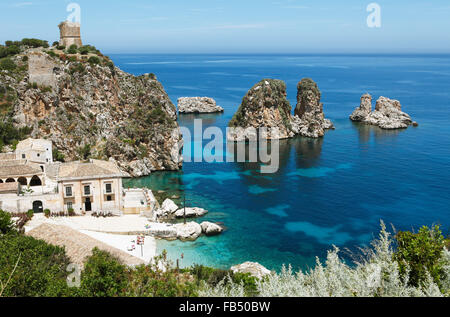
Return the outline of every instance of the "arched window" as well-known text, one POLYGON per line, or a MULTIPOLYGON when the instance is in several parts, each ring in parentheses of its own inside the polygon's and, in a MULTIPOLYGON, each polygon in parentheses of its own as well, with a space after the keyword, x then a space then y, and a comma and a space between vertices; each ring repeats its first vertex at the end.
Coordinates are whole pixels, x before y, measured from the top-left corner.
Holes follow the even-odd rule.
POLYGON ((26 186, 27 186, 27 179, 24 177, 20 177, 18 180, 18 182, 21 184, 19 185, 26 186))
POLYGON ((31 180, 30 182, 30 186, 40 186, 42 185, 42 181, 41 180, 38 176, 34 175, 31 180))
POLYGON ((11 178, 8 178, 6 181, 6 183, 11 183, 15 182, 15 179, 11 178))

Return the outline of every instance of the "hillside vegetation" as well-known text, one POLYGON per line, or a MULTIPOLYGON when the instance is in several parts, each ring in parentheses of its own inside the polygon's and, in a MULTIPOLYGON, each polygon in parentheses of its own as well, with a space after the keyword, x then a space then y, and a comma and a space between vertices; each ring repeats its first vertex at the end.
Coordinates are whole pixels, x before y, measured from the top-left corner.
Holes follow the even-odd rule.
POLYGON ((446 246, 450 242, 444 239, 438 227, 431 228, 423 227, 418 233, 400 232, 393 237, 386 229, 382 222, 379 238, 373 241, 371 249, 360 250, 360 260, 350 265, 344 262, 339 256, 339 249, 335 248, 329 252, 326 262, 322 264, 318 259, 316 266, 309 271, 294 273, 291 268, 283 268, 280 274, 274 273, 260 280, 245 274, 201 266, 195 266, 185 269, 178 269, 166 259, 165 253, 155 259, 153 264, 131 268, 124 265, 116 258, 105 252, 94 248, 92 256, 87 258, 81 274, 80 287, 68 287, 66 280, 70 273, 65 270, 70 262, 63 249, 18 233, 8 213, 0 211, 0 296, 39 296, 142 297, 213 296, 225 297, 236 296, 255 296, 270 297, 277 296, 299 297, 303 296, 334 297, 450 296, 450 254, 446 246))

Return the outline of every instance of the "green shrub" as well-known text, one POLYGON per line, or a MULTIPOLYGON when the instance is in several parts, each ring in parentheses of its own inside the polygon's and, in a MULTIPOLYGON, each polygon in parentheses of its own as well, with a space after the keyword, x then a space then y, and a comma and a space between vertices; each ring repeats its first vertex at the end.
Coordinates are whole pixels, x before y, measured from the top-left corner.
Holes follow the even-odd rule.
POLYGON ((428 272, 436 284, 440 285, 440 281, 444 273, 441 259, 444 248, 444 238, 438 225, 431 229, 425 226, 420 229, 418 233, 413 233, 408 231, 402 232, 398 232, 396 236, 397 248, 394 256, 399 265, 401 274, 403 275, 408 274, 409 284, 416 287, 422 285, 426 280, 428 272))
POLYGON ((59 50, 65 50, 66 48, 66 47, 62 45, 58 45, 57 48, 59 50))
POLYGON ((59 151, 56 147, 53 147, 52 152, 53 156, 53 160, 60 162, 64 162, 65 160, 65 155, 60 152, 59 151))
POLYGON ((55 296, 66 296, 70 293, 66 281, 67 275, 66 268, 70 262, 68 258, 65 254, 64 248, 50 245, 43 241, 37 240, 31 237, 20 235, 16 233, 13 233, 3 236, 0 240, 0 281, 7 281, 11 275, 11 279, 4 291, 2 295, 10 297, 32 297, 55 296), (17 267, 15 271, 13 270, 17 262, 17 267))
POLYGON ((0 142, 4 145, 12 145, 20 140, 22 140, 29 136, 32 131, 31 127, 16 128, 13 123, 11 118, 5 121, 0 121, 0 142))
POLYGON ((28 218, 31 219, 33 218, 34 214, 34 213, 33 209, 31 209, 26 212, 28 213, 26 213, 28 218))
POLYGON ((79 53, 83 55, 87 55, 89 53, 89 49, 86 47, 82 47, 78 49, 79 53))
POLYGON ((256 296, 257 294, 256 278, 251 276, 250 274, 236 273, 230 270, 225 270, 208 267, 201 265, 195 265, 188 270, 196 279, 198 283, 198 286, 200 286, 202 281, 207 283, 211 287, 216 287, 221 283, 226 286, 230 283, 238 284, 239 285, 243 285, 245 292, 246 296, 256 296))
POLYGON ((11 71, 17 68, 17 66, 13 60, 9 58, 5 58, 0 61, 0 70, 6 70, 11 71))
POLYGON ((47 217, 49 217, 51 213, 49 209, 45 209, 44 212, 45 217, 49 218, 47 217))
POLYGON ((42 47, 47 48, 49 47, 48 41, 36 39, 32 38, 32 39, 25 38, 21 41, 22 45, 23 45, 36 48, 38 47, 42 47))
POLYGON ((91 156, 91 145, 89 144, 87 144, 83 146, 78 148, 78 154, 81 159, 86 160, 91 156))
POLYGON ((11 214, 8 212, 4 211, 0 209, 0 234, 7 234, 15 230, 15 227, 13 222, 11 219, 11 214))
POLYGON ((91 56, 88 60, 89 63, 92 64, 100 64, 100 59, 96 56, 91 56))
POLYGON ((81 284, 80 293, 82 296, 95 297, 115 297, 122 296, 127 288, 127 276, 126 272, 127 270, 125 265, 121 264, 119 260, 108 253, 95 248, 92 255, 88 258, 81 276, 81 284))
POLYGON ((77 54, 78 50, 78 46, 76 44, 72 44, 67 51, 68 54, 77 54))

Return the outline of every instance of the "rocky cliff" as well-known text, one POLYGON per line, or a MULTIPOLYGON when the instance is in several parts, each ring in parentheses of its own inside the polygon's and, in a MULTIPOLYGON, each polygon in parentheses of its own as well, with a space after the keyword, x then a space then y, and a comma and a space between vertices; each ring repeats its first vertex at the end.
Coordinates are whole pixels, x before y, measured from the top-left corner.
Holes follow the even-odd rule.
POLYGON ((94 158, 116 160, 120 167, 134 176, 148 175, 151 171, 162 170, 178 170, 182 164, 181 150, 182 146, 182 139, 176 119, 176 109, 161 85, 154 75, 144 75, 137 77, 122 71, 114 65, 110 59, 100 53, 83 55, 77 54, 67 55, 62 51, 38 48, 25 50, 9 58, 14 62, 15 66, 7 70, 0 70, 0 84, 8 93, 9 103, 2 105, 3 120, 8 120, 18 127, 31 127, 31 137, 51 139, 58 152, 58 157, 67 160, 94 158))
POLYGON ((290 104, 286 97, 286 85, 282 80, 264 79, 252 87, 245 96, 240 107, 230 122, 228 127, 235 128, 244 128, 228 132, 228 139, 234 141, 242 141, 255 138, 254 131, 247 128, 257 128, 255 129, 267 128, 267 132, 266 139, 283 139, 293 137, 297 135, 313 138, 318 138, 324 136, 324 130, 334 128, 330 120, 325 119, 323 111, 323 104, 319 102, 321 95, 316 83, 310 79, 302 79, 298 85, 297 104, 294 115, 291 114, 292 109, 290 104))
POLYGON ((362 122, 366 124, 375 125, 383 129, 401 129, 406 128, 410 125, 418 126, 418 124, 412 121, 411 117, 406 113, 402 112, 402 108, 399 101, 390 99, 385 97, 380 97, 376 103, 375 110, 372 112, 372 96, 369 94, 364 94, 361 98, 360 106, 351 114, 350 119, 357 122, 362 122))

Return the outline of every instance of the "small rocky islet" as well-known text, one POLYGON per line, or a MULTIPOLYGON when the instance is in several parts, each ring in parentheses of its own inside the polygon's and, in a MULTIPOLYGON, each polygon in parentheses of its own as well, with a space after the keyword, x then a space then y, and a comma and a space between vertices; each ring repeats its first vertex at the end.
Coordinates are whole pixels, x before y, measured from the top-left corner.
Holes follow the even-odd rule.
POLYGON ((412 120, 410 116, 406 113, 402 111, 401 103, 397 100, 393 100, 382 96, 376 102, 375 110, 372 111, 372 96, 369 94, 364 94, 361 98, 360 106, 354 110, 354 112, 350 115, 350 119, 355 122, 359 122, 380 127, 382 129, 390 130, 395 129, 404 129, 411 125, 418 126, 418 123, 412 120))
POLYGON ((178 109, 179 113, 191 114, 218 113, 224 112, 224 109, 216 104, 216 102, 213 98, 205 97, 182 97, 178 99, 178 109))

